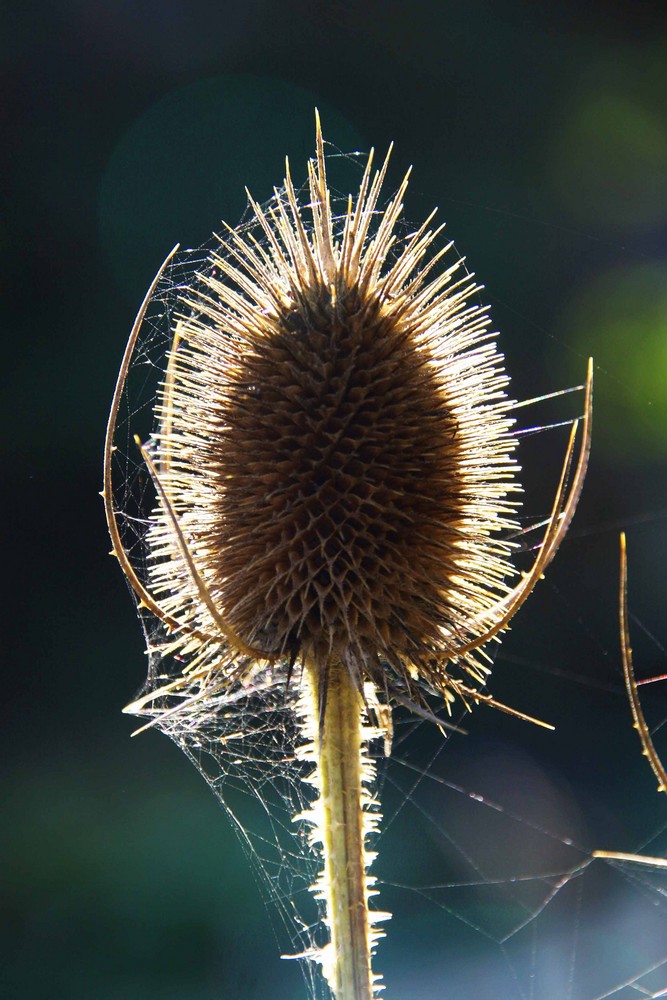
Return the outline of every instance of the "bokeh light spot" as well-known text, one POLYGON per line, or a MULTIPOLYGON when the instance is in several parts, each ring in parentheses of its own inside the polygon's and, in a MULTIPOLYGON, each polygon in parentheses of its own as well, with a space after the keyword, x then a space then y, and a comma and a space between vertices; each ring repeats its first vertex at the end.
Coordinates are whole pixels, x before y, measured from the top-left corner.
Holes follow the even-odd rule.
POLYGON ((601 386, 602 406, 596 425, 595 448, 604 450, 617 459, 624 458, 638 462, 665 455, 667 447, 667 265, 656 262, 613 268, 594 279, 573 301, 564 314, 565 336, 584 354, 592 354, 604 376, 601 386))
POLYGON ((645 101, 611 92, 602 91, 586 95, 571 110, 557 136, 551 164, 552 182, 569 214, 578 221, 614 232, 640 232, 654 229, 667 219, 667 119, 656 112, 645 101))
MULTIPOLYGON (((144 112, 121 137, 108 162, 100 192, 100 234, 102 247, 118 283, 133 301, 141 301, 146 284, 174 243, 197 247, 206 241, 222 219, 235 226, 246 208, 245 184, 260 203, 271 196, 276 179, 283 176, 285 154, 300 169, 313 150, 314 108, 318 104, 327 135, 345 152, 367 147, 367 143, 340 112, 323 102, 311 91, 271 77, 233 74, 202 80, 171 92, 144 112)), ((295 171, 295 183, 302 183, 306 178, 295 171)))

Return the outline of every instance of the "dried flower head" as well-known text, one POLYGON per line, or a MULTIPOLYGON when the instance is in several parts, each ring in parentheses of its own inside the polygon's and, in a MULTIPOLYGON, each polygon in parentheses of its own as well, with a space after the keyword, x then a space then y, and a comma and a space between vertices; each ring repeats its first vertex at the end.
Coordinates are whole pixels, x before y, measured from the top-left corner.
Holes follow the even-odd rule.
POLYGON ((429 220, 406 236, 398 231, 407 177, 383 209, 378 207, 388 161, 374 174, 370 155, 356 196, 334 215, 318 121, 316 159, 310 162, 307 195, 296 192, 287 169, 284 186, 264 208, 251 199, 252 223, 221 237, 205 268, 181 294, 165 376, 156 408, 157 431, 142 451, 158 497, 145 536, 149 556, 146 580, 140 580, 121 541, 112 499, 111 456, 119 403, 134 347, 158 275, 140 311, 123 362, 110 417, 105 460, 105 499, 114 550, 143 605, 169 628, 160 654, 177 654, 182 671, 166 676, 129 709, 162 719, 207 701, 215 714, 217 692, 253 691, 253 678, 289 684, 295 663, 302 665, 298 699, 290 700, 302 741, 294 750, 317 797, 295 817, 309 828, 308 841, 321 847, 322 870, 312 889, 323 905, 327 944, 306 954, 320 963, 337 1000, 372 1000, 380 986, 371 961, 383 913, 372 910, 369 837, 379 826, 368 743, 389 728, 388 707, 396 700, 430 716, 424 693, 498 704, 480 690, 488 670, 480 647, 505 628, 544 571, 567 529, 583 482, 590 440, 591 370, 589 365, 581 453, 570 476, 578 424, 573 426, 554 506, 532 568, 513 589, 508 586, 517 490, 512 404, 505 392, 507 381, 485 310, 475 302, 476 287, 459 260, 445 267, 429 220))
MULTIPOLYGON (((550 561, 570 521, 583 479, 589 442, 590 376, 581 456, 566 499, 566 482, 574 445, 575 426, 549 525, 532 571, 510 590, 513 517, 518 489, 508 380, 475 285, 460 260, 437 271, 448 246, 435 253, 431 218, 407 236, 397 233, 408 177, 383 209, 378 206, 389 157, 374 175, 370 155, 356 196, 335 216, 327 183, 323 142, 318 122, 316 159, 310 162, 306 199, 294 189, 288 167, 284 186, 265 208, 252 201, 253 226, 223 234, 206 270, 183 296, 157 411, 159 428, 144 453, 159 495, 147 535, 151 563, 147 586, 138 580, 120 543, 107 482, 106 499, 114 547, 143 602, 175 631, 170 650, 194 660, 202 685, 231 684, 256 660, 284 661, 288 678, 296 661, 315 663, 324 676, 332 662, 340 663, 359 692, 368 680, 383 694, 418 705, 420 681, 451 699, 490 700, 478 690, 488 669, 475 651, 506 626, 550 561)), ((116 395, 115 410, 133 347, 132 337, 116 395)))

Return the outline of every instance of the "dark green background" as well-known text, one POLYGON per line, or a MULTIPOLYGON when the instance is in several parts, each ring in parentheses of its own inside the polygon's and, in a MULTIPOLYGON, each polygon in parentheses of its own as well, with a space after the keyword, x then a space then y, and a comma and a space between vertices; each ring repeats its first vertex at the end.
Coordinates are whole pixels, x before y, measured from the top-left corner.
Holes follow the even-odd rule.
MULTIPOLYGON (((319 105, 327 138, 342 150, 395 147, 392 183, 411 162, 415 168, 407 212, 417 222, 435 205, 487 291, 517 397, 530 396, 581 382, 589 352, 597 358, 594 455, 579 514, 556 563, 505 641, 491 682, 494 695, 557 724, 555 736, 480 709, 442 758, 447 776, 475 788, 481 766, 493 788, 493 759, 514 754, 573 802, 591 845, 633 851, 667 822, 667 806, 639 752, 622 689, 616 638, 617 530, 627 527, 638 672, 664 673, 667 397, 667 18, 650 4, 490 2, 224 2, 68 2, 25 5, 3 15, 3 210, 0 228, 2 307, 3 548, 6 588, 3 604, 2 849, 2 996, 78 1000, 285 1000, 305 996, 296 964, 278 961, 280 947, 238 843, 204 783, 168 740, 153 732, 130 742, 131 721, 119 713, 144 678, 143 641, 117 567, 110 559, 100 497, 103 432, 120 357, 139 301, 163 256, 175 242, 196 247, 223 218, 234 225, 245 208, 245 183, 261 202, 281 180, 286 152, 300 181, 313 144, 312 106, 319 105)), ((474 958, 475 987, 447 977, 452 953, 483 954, 484 941, 457 943, 458 924, 413 896, 395 897, 392 935, 379 954, 390 1000, 463 996, 507 1000, 474 958)), ((549 431, 526 448, 528 510, 544 513, 564 441, 549 431)), ((428 860, 437 845, 415 822, 383 843, 383 877, 407 854, 428 860)), ((665 686, 643 689, 653 723, 667 715, 665 686)), ((569 417, 577 405, 567 401, 538 418, 569 417)))

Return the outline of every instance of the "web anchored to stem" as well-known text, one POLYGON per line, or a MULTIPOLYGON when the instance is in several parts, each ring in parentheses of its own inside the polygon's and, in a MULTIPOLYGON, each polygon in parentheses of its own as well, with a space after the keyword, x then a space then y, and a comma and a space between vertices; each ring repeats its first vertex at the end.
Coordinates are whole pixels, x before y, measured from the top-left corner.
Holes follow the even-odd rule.
POLYGON ((334 213, 318 121, 316 155, 308 165, 308 187, 298 193, 287 170, 283 187, 264 208, 251 199, 249 223, 225 233, 182 281, 172 252, 149 290, 128 343, 111 411, 105 456, 105 503, 114 548, 148 623, 151 671, 145 692, 127 709, 183 737, 190 755, 210 745, 211 726, 233 761, 236 744, 255 750, 258 781, 291 763, 313 790, 312 800, 295 808, 304 843, 320 846, 321 866, 312 888, 323 905, 324 942, 303 952, 320 963, 336 1000, 370 1000, 380 987, 371 962, 382 913, 372 912, 368 841, 379 825, 369 741, 391 742, 391 709, 399 704, 447 729, 453 703, 486 704, 520 716, 483 689, 492 663, 483 647, 505 630, 551 562, 571 522, 586 472, 591 432, 592 364, 586 378, 583 420, 573 422, 550 516, 531 568, 510 587, 517 501, 516 435, 504 368, 484 309, 474 301, 478 289, 458 258, 449 263, 430 218, 413 232, 400 223, 407 177, 383 209, 378 208, 389 157, 375 173, 370 155, 357 192, 334 213), (156 497, 145 521, 142 497, 119 507, 113 487, 114 449, 123 401, 130 398, 142 328, 166 310, 169 315, 167 352, 148 444, 137 439, 145 468, 142 490, 152 488, 156 497), (291 720, 293 762, 274 744, 275 712, 291 720), (171 274, 171 309, 160 291, 166 274, 171 274))

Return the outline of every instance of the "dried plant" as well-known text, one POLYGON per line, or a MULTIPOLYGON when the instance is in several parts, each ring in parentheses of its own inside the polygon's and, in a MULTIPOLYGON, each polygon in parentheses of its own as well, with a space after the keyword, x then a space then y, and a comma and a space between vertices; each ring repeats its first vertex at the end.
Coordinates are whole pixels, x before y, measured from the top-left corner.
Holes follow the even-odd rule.
POLYGON ((641 741, 643 754, 647 759, 658 782, 658 791, 667 793, 667 771, 654 745, 644 714, 639 697, 638 684, 635 676, 628 621, 627 584, 627 554, 625 533, 620 535, 620 578, 619 611, 620 637, 624 678, 633 718, 633 724, 639 735, 641 741))
POLYGON ((379 822, 368 797, 373 771, 366 744, 379 729, 389 732, 392 705, 399 704, 434 719, 428 694, 440 694, 448 711, 453 700, 500 706, 483 689, 491 663, 482 646, 502 632, 541 578, 568 529, 582 486, 590 444, 592 368, 589 364, 579 456, 574 460, 578 423, 574 423, 550 517, 531 569, 510 587, 518 488, 511 400, 506 395, 507 380, 485 310, 475 302, 476 287, 460 261, 441 269, 446 250, 432 250, 441 229, 430 229, 432 216, 407 236, 397 231, 408 177, 384 208, 378 208, 389 157, 375 174, 370 155, 356 196, 335 216, 327 183, 324 146, 318 120, 316 158, 309 163, 307 197, 296 191, 287 168, 283 189, 263 208, 250 198, 253 226, 224 232, 196 286, 184 289, 156 411, 157 431, 141 449, 158 497, 147 524, 148 577, 140 580, 120 539, 111 483, 112 450, 120 398, 144 315, 160 276, 150 288, 127 346, 110 418, 105 457, 105 501, 114 552, 143 606, 170 630, 160 655, 177 656, 182 669, 131 707, 160 716, 160 698, 182 692, 181 713, 212 693, 248 683, 261 664, 277 685, 298 687, 303 759, 311 761, 318 799, 305 818, 321 848, 323 869, 315 889, 324 901, 330 944, 318 955, 336 1000, 371 1000, 379 985, 370 965, 380 914, 370 908, 368 835, 379 822))
MULTIPOLYGON (((635 675, 628 620, 628 592, 627 549, 625 532, 620 534, 619 614, 620 640, 622 664, 625 683, 633 719, 633 727, 637 730, 642 746, 642 751, 658 781, 658 792, 667 792, 667 771, 656 749, 640 702, 638 684, 635 675)), ((604 850, 592 851, 592 857, 625 862, 657 868, 667 868, 667 859, 648 855, 604 850)), ((650 679, 653 681, 667 679, 663 677, 650 679)))

